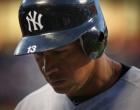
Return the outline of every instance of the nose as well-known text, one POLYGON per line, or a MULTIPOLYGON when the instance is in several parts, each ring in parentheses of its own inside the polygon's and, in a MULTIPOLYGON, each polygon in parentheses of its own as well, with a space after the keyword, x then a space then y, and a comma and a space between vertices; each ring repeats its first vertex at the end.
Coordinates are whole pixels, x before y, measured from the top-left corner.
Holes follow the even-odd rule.
POLYGON ((37 61, 41 70, 43 73, 47 73, 48 71, 48 73, 52 71, 54 68, 56 70, 57 68, 58 70, 61 65, 62 59, 59 54, 58 52, 52 51, 47 51, 45 52, 39 53, 35 55, 37 61))

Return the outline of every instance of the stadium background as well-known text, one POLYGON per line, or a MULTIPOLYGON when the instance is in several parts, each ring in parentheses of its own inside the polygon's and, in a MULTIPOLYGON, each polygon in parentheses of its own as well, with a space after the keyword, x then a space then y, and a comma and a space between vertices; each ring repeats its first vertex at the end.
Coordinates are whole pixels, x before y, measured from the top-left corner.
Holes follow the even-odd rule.
MULTIPOLYGON (((18 9, 20 4, 20 0, 0 0, 0 110, 13 110, 18 101, 31 92, 40 87, 46 83, 37 66, 32 56, 33 55, 27 56, 17 57, 13 56, 13 51, 21 37, 21 33, 19 28, 18 19, 18 9)), ((101 2, 101 6, 105 17, 109 32, 109 42, 108 47, 106 51, 107 54, 116 60, 121 62, 125 64, 132 65, 139 67, 140 67, 140 48, 139 50, 140 42, 140 7, 139 0, 100 0, 101 2)))

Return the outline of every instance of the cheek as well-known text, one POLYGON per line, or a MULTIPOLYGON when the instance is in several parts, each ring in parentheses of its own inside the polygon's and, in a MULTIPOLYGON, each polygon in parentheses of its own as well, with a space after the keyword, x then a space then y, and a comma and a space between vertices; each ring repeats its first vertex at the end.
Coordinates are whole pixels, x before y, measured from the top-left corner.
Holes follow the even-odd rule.
POLYGON ((62 63, 63 69, 64 69, 70 74, 68 75, 75 77, 76 79, 80 78, 79 79, 82 77, 84 77, 87 71, 89 63, 90 63, 90 59, 85 56, 81 53, 80 54, 78 53, 74 55, 73 54, 69 54, 69 57, 65 57, 65 58, 61 60, 61 65, 62 63))
POLYGON ((94 65, 91 61, 85 60, 76 60, 80 63, 75 62, 75 65, 71 65, 70 68, 71 66, 70 71, 72 72, 68 74, 71 75, 68 77, 71 77, 73 81, 74 81, 78 84, 81 84, 83 81, 83 83, 87 81, 91 75, 93 71, 94 67, 94 65))
POLYGON ((82 67, 78 67, 74 65, 69 65, 67 69, 68 70, 64 70, 66 71, 66 75, 64 72, 64 76, 66 76, 70 82, 75 83, 73 84, 79 85, 84 81, 86 80, 87 75, 87 71, 84 70, 86 69, 82 67))

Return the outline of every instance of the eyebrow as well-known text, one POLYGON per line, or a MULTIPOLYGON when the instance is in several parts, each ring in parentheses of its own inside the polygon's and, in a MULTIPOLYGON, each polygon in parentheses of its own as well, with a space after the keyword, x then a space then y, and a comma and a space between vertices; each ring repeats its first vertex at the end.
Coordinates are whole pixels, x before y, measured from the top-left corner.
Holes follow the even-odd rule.
POLYGON ((53 50, 55 51, 59 51, 64 50, 68 48, 67 46, 62 46, 64 47, 60 47, 56 49, 53 50))

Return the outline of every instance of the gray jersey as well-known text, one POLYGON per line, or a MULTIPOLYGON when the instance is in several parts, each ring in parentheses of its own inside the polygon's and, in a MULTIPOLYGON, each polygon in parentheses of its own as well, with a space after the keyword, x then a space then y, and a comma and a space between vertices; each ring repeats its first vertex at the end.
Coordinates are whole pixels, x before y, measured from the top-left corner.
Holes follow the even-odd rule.
POLYGON ((54 91, 52 87, 48 84, 47 84, 38 90, 25 97, 17 106, 15 110, 73 110, 74 108, 74 107, 73 103, 69 100, 67 96, 63 94, 59 94, 54 91))
POLYGON ((49 84, 45 85, 45 86, 29 95, 20 102, 17 106, 15 110, 140 110, 140 70, 134 67, 131 67, 127 72, 114 86, 102 93, 76 106, 68 99, 66 95, 56 93, 49 84))

